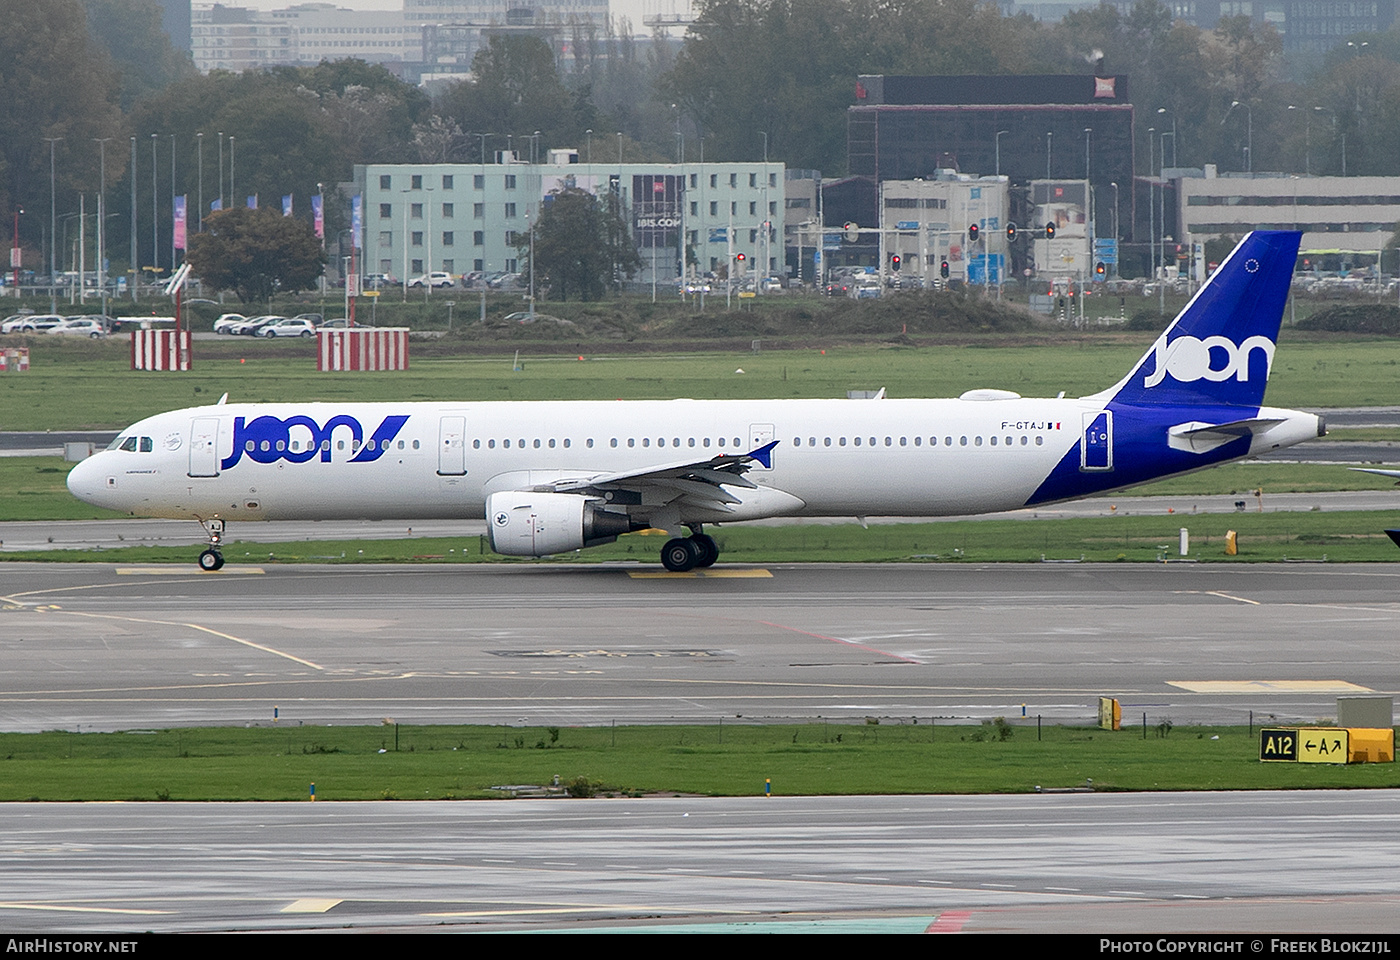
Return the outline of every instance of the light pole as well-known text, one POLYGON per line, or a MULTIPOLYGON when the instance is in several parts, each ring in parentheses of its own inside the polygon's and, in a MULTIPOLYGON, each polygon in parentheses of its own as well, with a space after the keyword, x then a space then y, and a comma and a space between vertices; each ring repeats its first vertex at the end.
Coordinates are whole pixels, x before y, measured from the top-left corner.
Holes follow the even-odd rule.
POLYGON ((171 208, 172 212, 172 226, 171 233, 172 241, 170 265, 173 273, 176 266, 176 238, 173 224, 176 175, 176 139, 175 134, 170 134, 171 146, 171 179, 170 183, 172 198, 171 208))
POLYGON ((587 144, 587 161, 590 165, 592 161, 591 154, 591 142, 593 131, 590 127, 586 130, 587 144))
POLYGON ((1119 212, 1119 184, 1115 181, 1110 184, 1114 191, 1114 215, 1113 219, 1114 225, 1114 274, 1115 280, 1119 275, 1119 245, 1120 235, 1119 212))
POLYGON ((128 277, 133 304, 138 298, 137 289, 138 285, 137 278, 138 251, 137 228, 137 193, 136 189, 137 173, 137 145, 135 136, 130 136, 131 156, 130 191, 130 204, 131 210, 130 221, 128 277))
POLYGON ((1252 107, 1247 103, 1234 100, 1221 122, 1222 127, 1235 108, 1243 106, 1247 113, 1247 139, 1244 153, 1247 173, 1252 173, 1252 107))
POLYGON ((426 296, 430 297, 433 290, 432 273, 433 275, 432 195, 434 188, 426 186, 425 191, 426 256, 424 273, 427 275, 426 296))
MULTIPOLYGON (((1302 113, 1305 119, 1305 175, 1310 176, 1310 115, 1305 111, 1298 111, 1302 113)), ((1289 104, 1286 109, 1291 112, 1300 110, 1295 104, 1289 104)))
POLYGON ((107 304, 104 264, 105 248, 104 242, 105 234, 104 218, 105 206, 105 143, 115 138, 93 138, 99 145, 100 156, 99 179, 99 190, 97 200, 97 278, 102 301, 102 308, 105 316, 107 304))
POLYGON ((1149 264, 1152 281, 1156 282, 1156 243, 1157 229, 1155 220, 1156 210, 1156 177, 1153 154, 1156 129, 1152 126, 1148 131, 1149 161, 1149 264))
POLYGON ((153 266, 158 274, 159 268, 158 212, 157 203, 158 192, 157 181, 158 159, 157 155, 158 133, 151 134, 153 166, 152 173, 152 208, 153 266))
POLYGON ((234 164, 235 160, 235 137, 231 134, 228 139, 229 147, 229 203, 230 207, 234 206, 236 193, 234 164))
POLYGON ((1172 119, 1172 124, 1171 135, 1173 144, 1172 165, 1174 167, 1178 166, 1177 157, 1176 118, 1174 112, 1165 107, 1161 107, 1156 111, 1158 115, 1165 115, 1170 114, 1172 119))
POLYGON ((14 238, 12 248, 12 255, 13 283, 17 298, 19 295, 21 259, 19 236, 19 216, 24 212, 22 208, 16 207, 14 215, 14 238))
POLYGON ((219 188, 219 201, 220 209, 223 210, 224 184, 224 172, 223 153, 224 135, 222 131, 218 131, 219 188))
POLYGON ((995 175, 1000 176, 1000 151, 999 142, 1002 135, 1009 133, 1009 131, 1003 130, 996 132, 994 137, 995 153, 995 175))
POLYGON ((197 185, 197 204, 196 208, 197 214, 196 232, 202 232, 202 211, 203 207, 202 186, 203 167, 202 162, 202 144, 203 132, 197 132, 197 164, 198 170, 197 185))
POLYGON ((1051 161, 1052 155, 1051 151, 1053 131, 1047 131, 1046 136, 1046 178, 1048 181, 1051 177, 1051 161))
POLYGON ((55 167, 55 144, 65 138, 59 137, 44 137, 50 146, 51 161, 50 166, 51 196, 50 251, 50 281, 51 285, 56 272, 56 264, 54 239, 56 230, 56 190, 55 167))
POLYGON ((403 303, 407 301, 409 279, 410 251, 408 224, 409 202, 410 190, 401 188, 400 192, 404 198, 402 205, 403 233, 403 303))
POLYGON ((486 138, 496 134, 488 133, 475 133, 474 135, 481 139, 481 163, 484 165, 488 163, 486 149, 486 138))

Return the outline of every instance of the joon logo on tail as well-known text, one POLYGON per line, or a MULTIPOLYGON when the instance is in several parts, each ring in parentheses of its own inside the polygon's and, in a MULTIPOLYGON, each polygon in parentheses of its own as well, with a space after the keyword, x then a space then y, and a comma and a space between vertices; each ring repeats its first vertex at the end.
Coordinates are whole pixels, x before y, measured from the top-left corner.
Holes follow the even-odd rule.
POLYGON ((1176 382, 1186 383, 1204 380, 1219 382, 1232 378, 1240 382, 1248 382, 1251 353, 1256 350, 1262 351, 1265 361, 1263 373, 1266 381, 1276 346, 1272 340, 1262 335, 1251 336, 1238 344, 1219 334, 1201 339, 1187 335, 1179 336, 1168 343, 1166 331, 1155 342, 1152 349, 1153 371, 1144 378, 1143 387, 1150 388, 1159 385, 1169 373, 1176 382))
POLYGON ((265 415, 246 422, 244 417, 235 417, 233 427, 233 448, 230 456, 221 461, 220 469, 226 470, 236 465, 245 454, 256 463, 269 464, 282 460, 294 463, 304 463, 319 454, 322 462, 331 462, 334 444, 333 435, 338 429, 347 434, 356 455, 348 461, 354 463, 372 462, 380 458, 409 418, 406 414, 386 416, 368 440, 364 442, 364 428, 356 418, 343 414, 332 417, 323 426, 307 415, 297 415, 284 419, 265 415))

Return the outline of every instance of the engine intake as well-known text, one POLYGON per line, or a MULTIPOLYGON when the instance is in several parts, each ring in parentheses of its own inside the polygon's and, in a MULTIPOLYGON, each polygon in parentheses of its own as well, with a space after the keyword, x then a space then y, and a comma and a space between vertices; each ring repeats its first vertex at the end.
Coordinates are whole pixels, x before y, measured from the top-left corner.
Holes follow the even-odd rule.
POLYGON ((493 551, 501 555, 538 557, 612 542, 621 534, 645 527, 625 514, 602 509, 581 495, 526 491, 504 491, 488 495, 486 507, 490 545, 493 551))

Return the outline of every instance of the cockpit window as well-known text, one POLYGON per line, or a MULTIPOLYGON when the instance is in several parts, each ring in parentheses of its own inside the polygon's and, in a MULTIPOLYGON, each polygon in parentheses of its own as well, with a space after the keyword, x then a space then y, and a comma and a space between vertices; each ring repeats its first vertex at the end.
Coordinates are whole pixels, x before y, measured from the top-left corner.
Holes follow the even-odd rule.
POLYGON ((120 446, 126 438, 121 436, 117 436, 111 441, 105 449, 109 451, 119 449, 120 446))
POLYGON ((134 452, 137 448, 137 437, 132 436, 121 439, 118 449, 129 452, 134 452))
POLYGON ((140 452, 153 452, 153 438, 144 436, 139 438, 139 448, 140 452))

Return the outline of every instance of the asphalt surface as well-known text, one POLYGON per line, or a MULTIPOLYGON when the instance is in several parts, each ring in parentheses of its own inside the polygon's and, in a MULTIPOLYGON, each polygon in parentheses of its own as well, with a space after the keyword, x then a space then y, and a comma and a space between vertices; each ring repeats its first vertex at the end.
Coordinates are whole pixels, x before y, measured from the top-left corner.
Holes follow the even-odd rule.
POLYGON ((1271 935, 1326 930, 1354 935, 1394 931, 1400 834, 1395 829, 1397 791, 1295 793, 513 801, 456 803, 10 805, 0 810, 0 923, 12 931, 402 930, 482 932, 509 930, 913 933, 926 932, 1086 933, 1252 931, 1271 935))
MULTIPOLYGON (((221 572, 84 564, 0 563, 0 731, 125 729, 203 723, 267 723, 278 706, 282 723, 473 722, 543 725, 641 721, 760 722, 794 719, 939 723, 1001 717, 1089 723, 1101 694, 1119 697, 1126 722, 1308 722, 1335 715, 1338 695, 1397 692, 1400 565, 1200 567, 1181 565, 715 567, 708 576, 660 575, 656 567, 227 567, 221 572)), ((783 798, 766 799, 528 800, 466 803, 134 804, 14 804, 0 806, 0 924, 25 931, 665 929, 669 931, 958 932, 1391 932, 1400 898, 1400 795, 1393 791, 1161 795, 1046 794, 999 797, 783 798)))
POLYGON ((181 567, 0 563, 0 730, 100 729, 267 721, 279 705, 284 721, 313 723, 446 722, 569 724, 810 718, 945 721, 1010 716, 1083 723, 1095 718, 1099 696, 1117 696, 1129 721, 1246 723, 1252 718, 1305 721, 1335 716, 1337 695, 1399 692, 1400 564, 1199 566, 1191 565, 719 565, 701 575, 665 575, 657 565, 254 566, 232 563, 215 575, 181 567))

